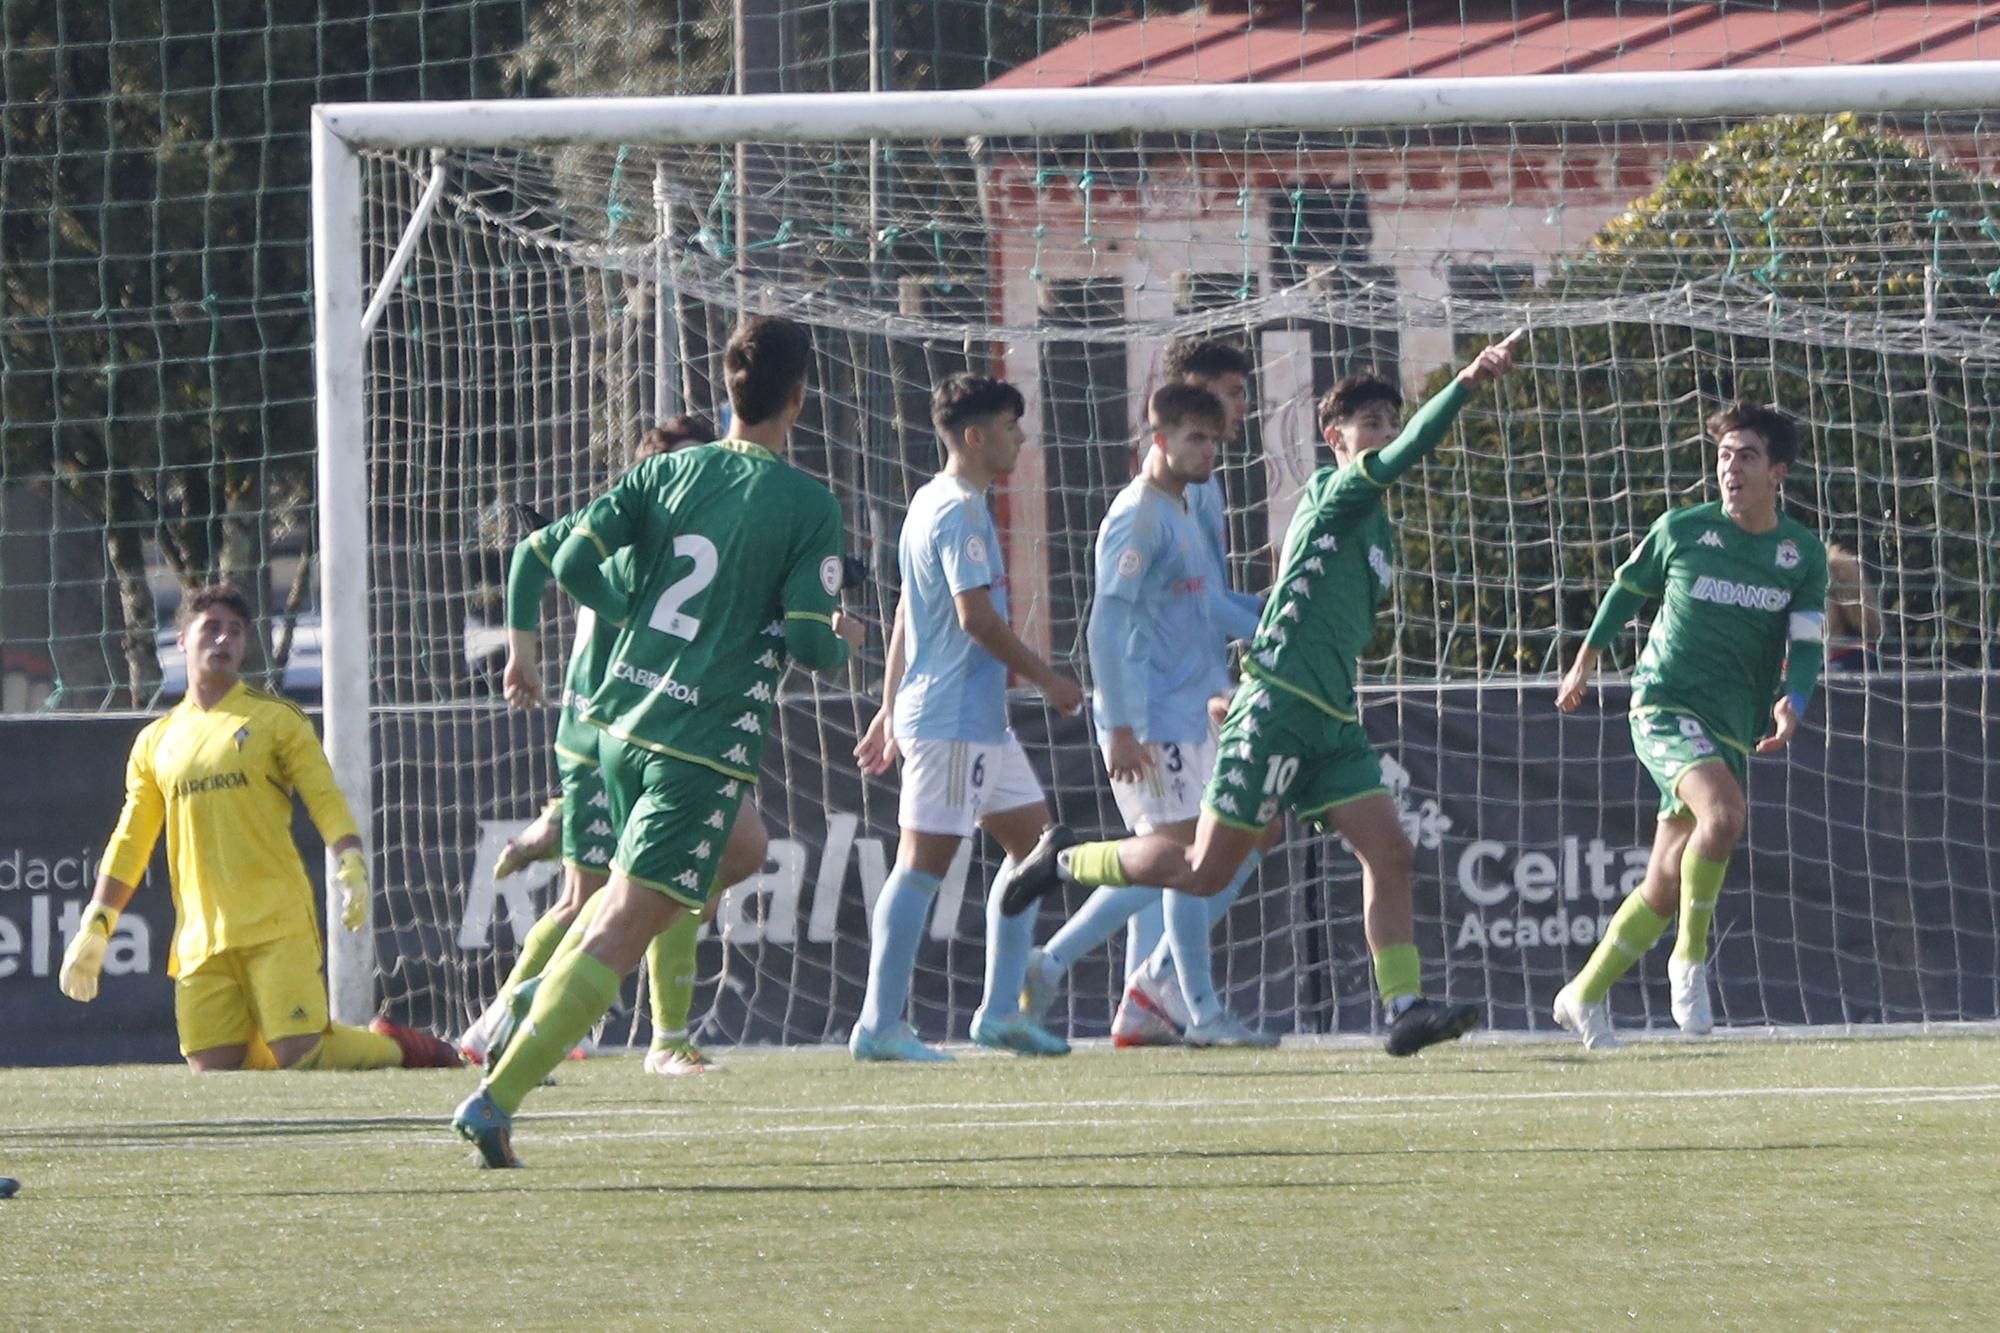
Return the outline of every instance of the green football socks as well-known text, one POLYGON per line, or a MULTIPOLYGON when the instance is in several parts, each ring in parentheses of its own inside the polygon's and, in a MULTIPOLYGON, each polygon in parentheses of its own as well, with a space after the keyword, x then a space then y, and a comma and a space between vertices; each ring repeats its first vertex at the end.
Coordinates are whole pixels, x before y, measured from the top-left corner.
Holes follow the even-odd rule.
POLYGON ((1587 1004, 1602 1000, 1616 980, 1632 967, 1659 938, 1671 920, 1647 907, 1640 889, 1634 889, 1614 915, 1609 927, 1575 980, 1581 1001, 1587 1004))
POLYGON ((1385 1007, 1392 1009, 1395 1001, 1404 996, 1415 996, 1421 992, 1421 965, 1419 951, 1414 944, 1389 945, 1373 955, 1373 965, 1379 993, 1385 1007))
POLYGON ((501 989, 501 993, 511 992, 518 985, 541 974, 549 963, 572 923, 558 919, 551 910, 536 921, 523 940, 515 963, 501 989))
POLYGON ((1705 962, 1709 953, 1709 939, 1713 915, 1727 869, 1727 860, 1717 861, 1697 855, 1691 844, 1683 852, 1680 864, 1681 875, 1679 925, 1673 956, 1685 963, 1705 962))
POLYGON ((1128 887, 1129 883, 1119 858, 1119 844, 1116 840, 1076 844, 1061 854, 1065 875, 1074 883, 1084 886, 1128 887))
POLYGON ((521 1103, 591 1030, 617 999, 621 977, 593 956, 577 948, 556 960, 543 975, 532 1006, 517 1035, 485 1084, 494 1102, 510 1116, 521 1103))
POLYGON ((685 1036, 696 980, 697 934, 701 923, 695 913, 687 912, 679 916, 671 927, 654 938, 648 948, 646 957, 650 986, 650 1006, 653 1024, 653 1043, 685 1036))

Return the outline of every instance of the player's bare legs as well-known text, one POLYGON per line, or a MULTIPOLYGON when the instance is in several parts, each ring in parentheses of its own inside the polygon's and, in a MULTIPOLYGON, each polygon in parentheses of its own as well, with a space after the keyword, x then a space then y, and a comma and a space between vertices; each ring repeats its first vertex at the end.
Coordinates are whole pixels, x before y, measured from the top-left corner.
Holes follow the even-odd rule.
MULTIPOLYGON (((688 1022, 697 979, 696 962, 699 930, 721 899, 719 894, 711 896, 705 912, 685 914, 650 943, 646 956, 653 1035, 643 1066, 650 1073, 672 1076, 703 1074, 720 1067, 693 1041, 688 1022)), ((730 888, 761 872, 768 858, 769 838, 759 811, 747 801, 739 807, 718 867, 718 885, 730 888)))
POLYGON ((1378 793, 1334 807, 1323 816, 1328 825, 1351 845, 1362 866, 1364 932, 1372 954, 1379 956, 1387 948, 1414 944, 1411 878, 1415 853, 1403 829, 1392 798, 1387 793, 1378 793))
POLYGON ((1713 762, 1692 766, 1682 776, 1675 791, 1694 816, 1693 829, 1676 864, 1674 905, 1678 910, 1677 938, 1668 964, 1672 1015, 1682 1032, 1703 1036, 1714 1028, 1708 980, 1709 939, 1712 920, 1730 858, 1747 824, 1747 801, 1740 781, 1725 763, 1713 762))
POLYGON ((1713 1029, 1706 970, 1709 927, 1729 857, 1745 828, 1746 803, 1741 784, 1723 761, 1714 758, 1687 766, 1673 783, 1673 794, 1685 810, 1659 820, 1643 883, 1622 904, 1588 962, 1557 998, 1556 1020, 1580 1035, 1589 1049, 1617 1047, 1605 997, 1613 984, 1650 948, 1678 912, 1681 926, 1669 968, 1674 1018, 1684 1031, 1698 1035, 1713 1029))

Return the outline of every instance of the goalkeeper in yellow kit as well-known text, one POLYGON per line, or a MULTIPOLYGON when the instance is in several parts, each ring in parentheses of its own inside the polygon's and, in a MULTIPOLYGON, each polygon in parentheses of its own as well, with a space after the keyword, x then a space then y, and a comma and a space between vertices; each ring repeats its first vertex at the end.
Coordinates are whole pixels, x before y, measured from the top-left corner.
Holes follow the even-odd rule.
POLYGON ((125 804, 92 898, 60 966, 59 987, 73 1000, 94 999, 110 935, 141 879, 164 826, 177 923, 169 956, 180 1050, 196 1072, 249 1068, 342 1069, 457 1066, 456 1052, 433 1036, 378 1019, 367 1031, 330 1022, 312 889, 290 833, 293 795, 299 794, 339 863, 344 925, 352 931, 366 924, 370 882, 358 830, 309 721, 294 703, 243 684, 239 672, 252 621, 247 603, 236 590, 218 583, 190 595, 179 610, 179 640, 188 664, 188 692, 180 704, 139 733, 128 761, 125 804))

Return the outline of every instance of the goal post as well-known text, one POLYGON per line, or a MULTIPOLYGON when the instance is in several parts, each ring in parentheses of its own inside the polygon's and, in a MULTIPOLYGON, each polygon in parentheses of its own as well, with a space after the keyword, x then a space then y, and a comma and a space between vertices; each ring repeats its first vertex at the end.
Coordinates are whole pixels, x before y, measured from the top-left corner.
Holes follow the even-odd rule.
MULTIPOLYGON (((460 1024, 492 993, 528 900, 480 879, 482 851, 549 790, 545 723, 508 716, 474 643, 491 640, 496 556, 522 534, 509 503, 577 504, 611 478, 636 432, 667 407, 721 408, 712 362, 735 316, 794 313, 817 332, 816 405, 799 461, 831 484, 891 606, 896 531, 911 482, 935 463, 921 402, 936 375, 996 365, 1029 387, 1034 449, 1004 497, 1017 629, 1078 671, 1091 534, 1129 468, 1136 409, 1170 339, 1219 333, 1253 348, 1259 405, 1227 470, 1238 576, 1258 578, 1311 460, 1311 401, 1336 372, 1378 363, 1417 392, 1476 336, 1528 323, 1530 390, 1470 410, 1448 446, 1396 501, 1404 580, 1367 663, 1396 794, 1419 850, 1426 981, 1493 999, 1528 1029, 1565 958, 1585 950, 1649 815, 1621 735, 1605 728, 1538 748, 1539 700, 1616 559, 1664 507, 1702 493, 1697 409, 1729 390, 1779 399, 1834 443, 1804 501, 1827 532, 1864 543, 1879 600, 1900 619, 1898 670, 1841 707, 1842 734, 1930 777, 1993 763, 1991 737, 1884 728, 1878 698, 1968 725, 1995 702, 1979 638, 2000 598, 1979 455, 2000 422, 2000 306, 2000 225, 1989 188, 2000 152, 1992 65, 1959 64, 1248 86, 323 105, 314 110, 312 216, 325 730, 336 777, 362 816, 383 899, 374 930, 346 932, 329 904, 328 966, 334 1016, 361 1022, 382 1003, 439 1028, 460 1024), (1770 117, 1862 117, 1855 135, 1912 147, 1935 171, 1853 159, 1883 211, 1873 228, 1921 261, 1857 298, 1834 218, 1818 242, 1781 234, 1781 201, 1746 233, 1725 194, 1650 231, 1644 208, 1706 146, 1770 117), (772 223, 761 242, 734 244, 739 211, 772 223), (739 144, 765 155, 754 180, 725 151, 739 144), (1568 803, 1576 821, 1536 824, 1538 807, 1568 803), (1558 761, 1587 781, 1544 780, 1558 761)), ((868 947, 860 917, 893 853, 894 790, 843 773, 881 660, 878 640, 846 681, 793 680, 766 768, 773 865, 720 913, 702 968, 725 1039, 825 1041, 851 1021, 868 947)), ((2000 1017, 1992 831, 1962 802, 1903 807, 1909 839, 1942 838, 1951 852, 1916 877, 1966 938, 1941 946, 1870 842, 1865 901, 1814 918, 1763 879, 1795 847, 1826 881, 1848 856, 1832 813, 1853 779, 1846 758, 1815 751, 1814 815, 1750 843, 1730 884, 1755 880, 1753 905, 1729 920, 1753 961, 1788 929, 1824 943, 1826 976, 1747 982, 1724 1016, 1754 1022, 2000 1017), (1847 987, 1858 938, 1903 948, 1847 987)), ((1297 836, 1232 920, 1217 969, 1236 1002, 1286 1030, 1330 1030, 1369 1021, 1352 866, 1333 839, 1297 836)), ((983 853, 974 852, 961 900, 939 904, 922 1028, 962 1031, 977 984, 983 853)), ((1057 815, 1086 830, 1116 825, 1087 734, 1017 697, 1016 721, 1045 738, 1057 815)), ((1103 1031, 1116 980, 1089 973, 1067 1001, 1078 1030, 1103 1031)), ((1794 131, 1800 179, 1847 180, 1794 131)), ((1860 801, 1894 804, 1893 781, 1869 758, 1860 801)), ((546 619, 544 661, 561 659, 565 612, 546 619)))

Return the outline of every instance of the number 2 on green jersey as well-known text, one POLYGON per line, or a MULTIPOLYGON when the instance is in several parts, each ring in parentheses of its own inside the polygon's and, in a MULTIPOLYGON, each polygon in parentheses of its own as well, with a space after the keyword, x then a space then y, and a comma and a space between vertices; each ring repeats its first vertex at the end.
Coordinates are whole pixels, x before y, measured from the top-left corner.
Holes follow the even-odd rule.
POLYGON ((656 601, 647 622, 649 628, 690 641, 697 637, 701 626, 699 618, 681 613, 681 607, 708 587, 716 575, 719 562, 716 547, 708 538, 693 533, 674 538, 674 556, 689 558, 694 562, 690 572, 664 589, 656 601))

